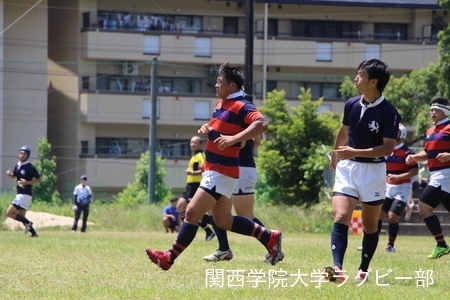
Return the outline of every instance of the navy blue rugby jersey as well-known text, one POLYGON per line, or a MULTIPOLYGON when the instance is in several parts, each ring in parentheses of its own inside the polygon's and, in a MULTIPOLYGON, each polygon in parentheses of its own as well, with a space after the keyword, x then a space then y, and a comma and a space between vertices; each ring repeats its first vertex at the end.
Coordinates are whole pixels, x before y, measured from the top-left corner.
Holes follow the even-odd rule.
MULTIPOLYGON (((343 121, 343 125, 349 126, 348 146, 358 149, 365 149, 383 145, 383 138, 389 138, 396 139, 398 134, 398 129, 401 118, 395 107, 388 101, 382 97, 373 103, 361 104, 362 96, 356 96, 348 100, 345 105, 343 121), (365 111, 362 116, 360 115, 364 107, 365 111)), ((385 157, 374 158, 356 157, 351 160, 362 162, 378 163, 385 161, 385 157)))
MULTIPOLYGON (((27 161, 26 163, 22 164, 16 164, 13 172, 14 176, 16 176, 17 181, 21 181, 19 180, 24 179, 27 181, 30 181, 34 179, 39 179, 40 175, 35 166, 27 161)), ((18 186, 20 185, 16 184, 17 192, 17 194, 24 194, 32 196, 32 185, 18 186)))
POLYGON ((254 139, 249 139, 251 140, 247 140, 245 145, 241 150, 240 148, 239 157, 239 166, 244 167, 253 167, 255 168, 256 166, 254 158, 254 139))

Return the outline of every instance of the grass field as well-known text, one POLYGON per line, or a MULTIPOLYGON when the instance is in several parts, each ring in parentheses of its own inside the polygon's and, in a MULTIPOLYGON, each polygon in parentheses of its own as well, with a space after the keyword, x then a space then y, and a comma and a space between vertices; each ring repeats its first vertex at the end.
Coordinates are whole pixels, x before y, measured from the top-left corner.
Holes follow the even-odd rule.
POLYGON ((353 281, 358 266, 361 253, 356 250, 362 238, 358 236, 350 236, 344 268, 348 270, 349 280, 340 287, 334 283, 322 283, 319 289, 314 272, 332 263, 328 234, 303 234, 285 233, 283 241, 284 260, 275 266, 263 263, 264 249, 256 240, 230 233, 229 237, 235 258, 228 262, 210 263, 202 261, 202 257, 213 252, 217 248, 216 240, 205 242, 203 231, 199 231, 196 239, 169 271, 163 271, 149 261, 144 250, 147 245, 165 251, 171 244, 175 236, 158 231, 148 232, 129 231, 123 232, 91 229, 87 234, 72 234, 69 229, 39 230, 40 237, 32 240, 19 231, 0 231, 0 247, 2 254, 0 262, 0 287, 2 299, 434 299, 445 298, 448 290, 450 255, 434 261, 425 259, 434 246, 433 237, 398 237, 397 254, 384 254, 385 236, 381 237, 379 247, 371 265, 372 270, 367 283, 358 287, 353 281), (418 270, 432 271, 431 278, 419 278, 418 270), (376 270, 380 275, 390 274, 376 282, 376 270), (393 277, 413 277, 410 279, 397 279, 393 277), (261 276, 259 284, 252 281, 261 276), (279 276, 270 276, 276 271, 279 276), (294 276, 299 273, 305 276, 294 276), (302 284, 299 278, 308 286, 302 284))

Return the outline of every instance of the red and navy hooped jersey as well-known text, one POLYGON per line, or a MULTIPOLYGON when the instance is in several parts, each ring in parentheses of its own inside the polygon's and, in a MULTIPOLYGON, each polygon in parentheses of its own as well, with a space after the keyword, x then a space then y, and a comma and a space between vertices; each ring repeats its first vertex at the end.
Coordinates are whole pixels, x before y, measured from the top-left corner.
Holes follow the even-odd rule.
MULTIPOLYGON (((358 96, 349 99, 345 104, 343 121, 343 125, 349 126, 348 137, 348 146, 358 149, 364 149, 371 148, 383 145, 383 138, 397 139, 398 129, 401 118, 396 109, 390 102, 383 98, 378 99, 375 103, 369 103, 364 106, 361 103, 362 96, 358 96), (363 107, 365 111, 361 117, 363 107)), ((385 157, 374 158, 364 157, 356 157, 351 160, 360 162, 373 163, 381 163, 385 161, 385 157)))
POLYGON ((436 157, 439 153, 448 152, 450 153, 450 120, 448 120, 441 124, 430 127, 427 131, 426 134, 424 149, 427 154, 429 170, 434 171, 450 168, 450 161, 444 162, 440 162, 436 157))
MULTIPOLYGON (((418 164, 416 163, 409 165, 406 164, 406 157, 415 153, 404 144, 397 149, 394 149, 393 153, 385 158, 386 162, 386 174, 402 174, 407 172, 412 169, 418 169, 418 164)), ((411 183, 411 178, 407 179, 401 180, 391 184, 395 185, 405 183, 411 183)))
POLYGON ((241 146, 240 143, 227 147, 221 151, 213 141, 222 135, 235 135, 242 131, 255 121, 260 120, 264 120, 264 116, 257 110, 254 104, 245 99, 242 95, 236 98, 217 101, 209 126, 213 128, 209 133, 205 151, 206 157, 205 170, 212 170, 233 178, 239 178, 239 154, 241 146))

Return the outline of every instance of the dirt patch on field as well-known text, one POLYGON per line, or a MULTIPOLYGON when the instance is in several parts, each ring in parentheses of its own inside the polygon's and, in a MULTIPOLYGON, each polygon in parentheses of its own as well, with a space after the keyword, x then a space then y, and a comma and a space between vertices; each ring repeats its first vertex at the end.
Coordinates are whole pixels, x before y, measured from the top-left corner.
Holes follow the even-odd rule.
MULTIPOLYGON (((26 216, 29 220, 33 222, 33 226, 37 229, 46 227, 65 226, 72 227, 74 218, 72 217, 60 216, 52 214, 41 212, 27 211, 26 216)), ((24 228, 23 224, 7 217, 4 223, 7 228, 11 230, 23 230, 24 228)), ((88 225, 94 225, 94 223, 88 221, 88 225)), ((81 227, 81 219, 79 222, 79 227, 81 227)))

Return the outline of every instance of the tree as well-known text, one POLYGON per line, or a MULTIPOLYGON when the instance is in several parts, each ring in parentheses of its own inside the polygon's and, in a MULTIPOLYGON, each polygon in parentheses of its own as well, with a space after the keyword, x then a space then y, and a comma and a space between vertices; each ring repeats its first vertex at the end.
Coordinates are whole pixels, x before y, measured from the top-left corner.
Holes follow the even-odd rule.
MULTIPOLYGON (((148 202, 149 197, 148 192, 148 181, 149 151, 147 151, 142 153, 140 158, 136 165, 135 181, 127 186, 124 190, 114 197, 119 205, 123 205, 130 206, 138 204, 142 204, 148 202)), ((155 194, 156 202, 161 202, 168 201, 172 196, 170 188, 165 185, 164 181, 166 174, 164 167, 164 160, 157 156, 156 163, 155 194)))
POLYGON ((321 146, 333 144, 335 134, 339 126, 341 117, 340 115, 329 113, 318 114, 317 110, 323 99, 312 102, 310 91, 302 87, 299 107, 288 108, 284 91, 274 91, 269 93, 260 110, 269 121, 269 127, 257 158, 257 164, 260 175, 257 186, 258 200, 275 204, 283 203, 289 205, 312 204, 318 201, 319 192, 323 184, 323 172, 328 164, 326 153, 329 149, 321 146))
POLYGON ((56 169, 56 156, 51 154, 51 145, 44 136, 44 138, 38 139, 38 160, 33 163, 36 167, 41 176, 42 181, 38 184, 33 186, 33 201, 38 201, 55 204, 61 204, 62 202, 59 192, 56 190, 57 182, 57 177, 55 173, 56 169))

